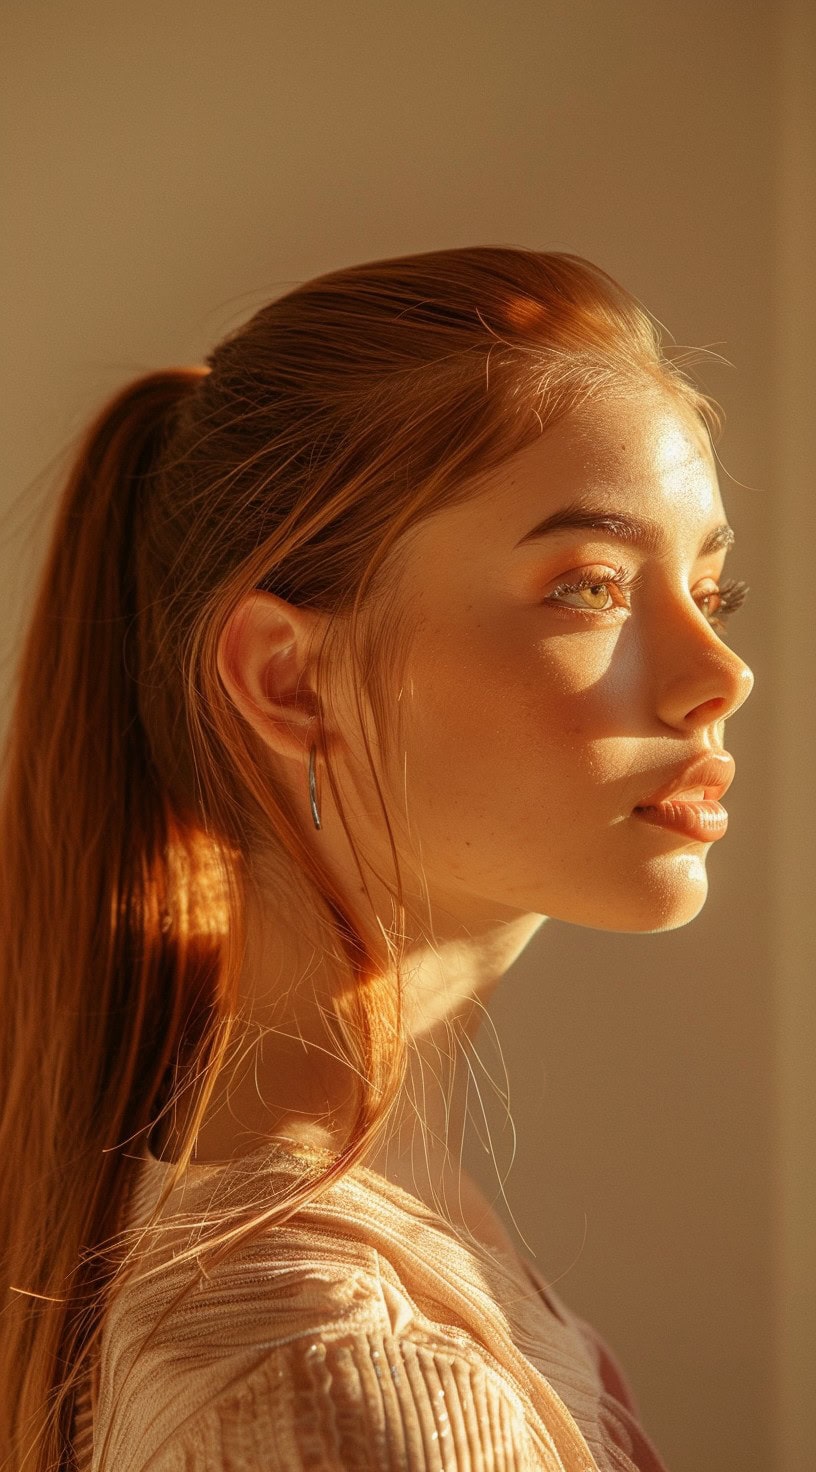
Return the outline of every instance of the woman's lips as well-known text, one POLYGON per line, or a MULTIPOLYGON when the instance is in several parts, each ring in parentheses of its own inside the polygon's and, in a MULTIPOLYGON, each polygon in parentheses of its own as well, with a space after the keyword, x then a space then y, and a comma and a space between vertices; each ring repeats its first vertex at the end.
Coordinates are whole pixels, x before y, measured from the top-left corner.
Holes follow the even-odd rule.
POLYGON ((665 802, 721 799, 730 786, 735 774, 735 765, 733 757, 723 749, 711 749, 700 753, 677 769, 661 784, 648 794, 644 794, 638 807, 642 808, 658 806, 665 802))
POLYGON ((714 799, 700 800, 683 796, 664 801, 652 806, 636 807, 633 814, 644 821, 681 833, 690 838, 705 842, 711 842, 725 835, 729 816, 723 805, 714 799))

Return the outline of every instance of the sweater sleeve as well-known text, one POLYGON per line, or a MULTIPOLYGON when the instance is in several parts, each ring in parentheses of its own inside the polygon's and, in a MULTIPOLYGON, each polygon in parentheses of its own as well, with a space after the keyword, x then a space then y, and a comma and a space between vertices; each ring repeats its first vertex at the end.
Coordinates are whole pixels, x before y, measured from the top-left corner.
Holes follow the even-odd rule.
POLYGON ((332 1339, 303 1336, 275 1347, 188 1421, 151 1457, 143 1472, 534 1472, 564 1472, 560 1457, 550 1449, 538 1456, 521 1398, 488 1363, 453 1346, 410 1335, 357 1330, 332 1339))

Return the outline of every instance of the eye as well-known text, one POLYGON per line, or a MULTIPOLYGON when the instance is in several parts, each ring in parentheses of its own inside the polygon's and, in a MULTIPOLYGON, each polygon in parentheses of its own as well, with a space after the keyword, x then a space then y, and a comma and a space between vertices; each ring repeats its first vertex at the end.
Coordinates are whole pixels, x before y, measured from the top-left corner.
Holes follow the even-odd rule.
MULTIPOLYGON (((574 580, 564 581, 556 586, 543 602, 562 606, 566 613, 575 613, 580 616, 605 615, 620 607, 629 608, 629 596, 643 581, 642 575, 629 573, 624 567, 620 566, 612 572, 607 568, 590 568, 574 580), (581 600, 580 605, 566 604, 565 597, 576 594, 581 600), (614 589, 625 596, 609 600, 614 589)), ((727 619, 743 605, 749 591, 745 582, 731 579, 698 595, 696 601, 710 624, 718 632, 724 631, 727 619)))
POLYGON ((607 589, 616 588, 629 593, 643 581, 640 574, 629 574, 623 566, 611 571, 607 568, 590 568, 574 580, 565 581, 557 585, 545 601, 562 604, 566 595, 575 594, 581 596, 581 606, 563 605, 579 613, 607 613, 614 607, 629 606, 626 601, 616 601, 610 606, 606 601, 610 595, 607 589))
POLYGON ((750 590, 745 582, 731 579, 719 585, 717 589, 701 594, 697 601, 708 605, 711 599, 716 601, 713 610, 707 605, 703 610, 713 627, 718 630, 724 629, 726 620, 743 605, 750 590))

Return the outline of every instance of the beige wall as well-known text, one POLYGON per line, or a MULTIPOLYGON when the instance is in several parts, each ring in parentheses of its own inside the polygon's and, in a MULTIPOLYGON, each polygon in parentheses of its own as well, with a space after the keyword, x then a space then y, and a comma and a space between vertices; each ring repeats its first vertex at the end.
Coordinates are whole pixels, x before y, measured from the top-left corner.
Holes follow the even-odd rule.
MULTIPOLYGON (((106 391, 150 366, 193 359, 262 301, 323 270, 378 256, 477 242, 574 250, 598 261, 638 294, 681 342, 712 345, 732 363, 699 370, 728 413, 720 488, 739 543, 730 566, 753 590, 732 637, 757 676, 755 692, 727 735, 738 765, 728 838, 709 854, 710 897, 697 921, 668 935, 610 935, 548 922, 508 976, 490 1009, 503 1041, 519 1145, 507 1195, 526 1242, 563 1297, 607 1336, 632 1379, 647 1427, 673 1472, 805 1472, 805 1436, 813 1438, 812 1089, 813 1006, 802 913, 810 898, 812 842, 798 806, 810 743, 802 728, 802 662, 813 675, 811 587, 792 513, 806 515, 803 362, 815 339, 800 330, 808 292, 798 199, 806 173, 802 124, 806 103, 806 5, 699 0, 404 0, 285 0, 38 3, 6 0, 5 163, 10 180, 4 381, 3 581, 9 592, 3 653, 7 670, 47 523, 48 465, 106 391)), ((499 1163, 509 1163, 509 1135, 490 1104, 499 1163)), ((469 1159, 485 1183, 492 1175, 477 1144, 469 1159)))
POLYGON ((778 267, 775 283, 775 440, 780 522, 775 542, 775 573, 782 595, 775 684, 775 737, 778 756, 772 790, 777 810, 771 859, 773 915, 778 1135, 776 1214, 779 1432, 785 1467, 804 1472, 812 1466, 816 1441, 816 1195, 816 1089, 813 1078, 816 1055, 816 917, 813 900, 816 865, 816 786, 813 781, 814 653, 813 621, 802 613, 799 590, 809 587, 816 536, 814 477, 816 454, 813 372, 816 314, 816 8, 807 0, 790 0, 781 51, 780 142, 777 195, 778 267))

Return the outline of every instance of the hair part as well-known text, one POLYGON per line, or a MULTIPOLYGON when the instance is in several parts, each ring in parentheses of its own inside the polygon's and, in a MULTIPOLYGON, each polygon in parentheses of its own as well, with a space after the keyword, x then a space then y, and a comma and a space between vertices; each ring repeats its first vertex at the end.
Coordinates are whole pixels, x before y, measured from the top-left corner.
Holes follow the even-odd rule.
MULTIPOLYGON (((393 863, 393 925, 384 928, 392 970, 384 976, 367 948, 362 919, 310 852, 287 794, 270 774, 261 744, 228 696, 216 667, 218 641, 229 616, 254 587, 329 616, 315 666, 321 753, 336 649, 353 660, 361 730, 370 711, 381 752, 393 751, 400 731, 391 684, 409 645, 411 631, 397 596, 403 540, 427 515, 471 496, 480 479, 585 401, 651 383, 678 396, 716 436, 720 409, 689 380, 646 310, 604 271, 575 255, 499 247, 466 247, 375 261, 328 273, 270 302, 212 350, 204 365, 147 372, 105 402, 81 438, 60 497, 16 673, 0 804, 0 974, 3 984, 0 1233, 5 1298, 0 1349, 0 1465, 9 1472, 61 1472, 71 1466, 74 1396, 98 1347, 104 1310, 126 1283, 161 1272, 159 1212, 192 1156, 200 1121, 238 1031, 237 987, 244 944, 248 891, 262 872, 282 901, 305 903, 318 946, 336 968, 335 1035, 357 1086, 357 1115, 344 1147, 285 1199, 270 1201, 261 1176, 254 1210, 218 1215, 179 1260, 215 1261, 286 1217, 352 1168, 383 1129, 406 1076, 401 1007, 406 914, 397 852, 373 752, 365 742, 393 863), (197 1109, 162 1199, 143 1233, 125 1225, 140 1143, 193 1078, 201 1085, 197 1109)), ((325 773, 355 855, 330 760, 325 773)))

